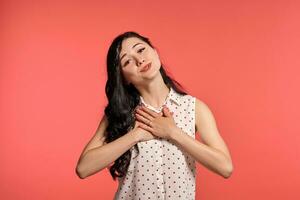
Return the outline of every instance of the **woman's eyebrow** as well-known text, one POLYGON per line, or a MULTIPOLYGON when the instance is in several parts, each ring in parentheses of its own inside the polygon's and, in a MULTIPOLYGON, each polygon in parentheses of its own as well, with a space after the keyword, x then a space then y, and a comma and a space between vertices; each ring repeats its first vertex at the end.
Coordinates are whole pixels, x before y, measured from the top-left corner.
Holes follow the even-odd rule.
MULTIPOLYGON (((137 43, 131 47, 133 48, 139 44, 144 44, 142 43, 137 43)), ((123 55, 122 56, 120 59, 121 62, 122 58, 124 58, 124 56, 128 55, 126 53, 123 55)))

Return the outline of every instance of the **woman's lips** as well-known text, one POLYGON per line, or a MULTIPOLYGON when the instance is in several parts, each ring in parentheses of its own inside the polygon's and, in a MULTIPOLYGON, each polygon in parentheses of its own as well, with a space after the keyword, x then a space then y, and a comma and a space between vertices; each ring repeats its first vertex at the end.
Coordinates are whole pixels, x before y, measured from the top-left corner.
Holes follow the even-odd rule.
POLYGON ((151 67, 151 63, 148 64, 142 68, 140 72, 144 72, 149 70, 151 67))

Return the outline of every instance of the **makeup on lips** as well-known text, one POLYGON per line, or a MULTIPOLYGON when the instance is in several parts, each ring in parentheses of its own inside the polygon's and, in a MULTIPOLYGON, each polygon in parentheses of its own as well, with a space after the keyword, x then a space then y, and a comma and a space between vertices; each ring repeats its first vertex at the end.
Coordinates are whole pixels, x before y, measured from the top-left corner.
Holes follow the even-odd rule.
POLYGON ((151 67, 151 61, 150 63, 143 67, 140 71, 140 72, 144 72, 148 71, 151 67))

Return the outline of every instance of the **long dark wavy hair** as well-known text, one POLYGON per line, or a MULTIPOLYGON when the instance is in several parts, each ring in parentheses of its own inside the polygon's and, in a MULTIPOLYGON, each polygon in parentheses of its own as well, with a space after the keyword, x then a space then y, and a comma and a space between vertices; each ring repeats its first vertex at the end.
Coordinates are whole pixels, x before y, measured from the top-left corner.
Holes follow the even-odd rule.
MULTIPOLYGON (((149 39, 133 31, 128 31, 117 36, 112 42, 109 48, 107 56, 107 80, 105 90, 108 101, 108 103, 104 111, 108 121, 108 125, 106 131, 106 137, 105 142, 108 143, 113 141, 124 135, 135 126, 134 110, 140 102, 140 93, 134 86, 132 83, 126 84, 120 68, 120 62, 119 55, 121 51, 122 40, 132 37, 136 37, 145 42, 153 48, 154 48, 149 39)), ((126 174, 131 158, 131 151, 129 149, 117 159, 115 161, 113 165, 108 168, 114 181, 117 177, 122 177, 126 174)), ((166 72, 162 64, 161 63, 160 72, 164 82, 169 88, 172 87, 177 92, 184 95, 187 94, 179 83, 171 78, 166 72)), ((139 152, 137 144, 133 147, 139 152)))

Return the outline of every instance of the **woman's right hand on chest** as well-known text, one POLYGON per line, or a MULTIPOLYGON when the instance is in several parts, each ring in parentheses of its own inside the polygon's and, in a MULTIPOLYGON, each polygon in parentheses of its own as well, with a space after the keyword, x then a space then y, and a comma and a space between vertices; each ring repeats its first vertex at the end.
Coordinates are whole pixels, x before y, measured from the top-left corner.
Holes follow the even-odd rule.
POLYGON ((138 142, 147 141, 152 139, 157 138, 157 137, 148 131, 140 127, 139 128, 139 124, 142 122, 136 121, 135 120, 135 125, 133 129, 130 132, 136 137, 138 142))

